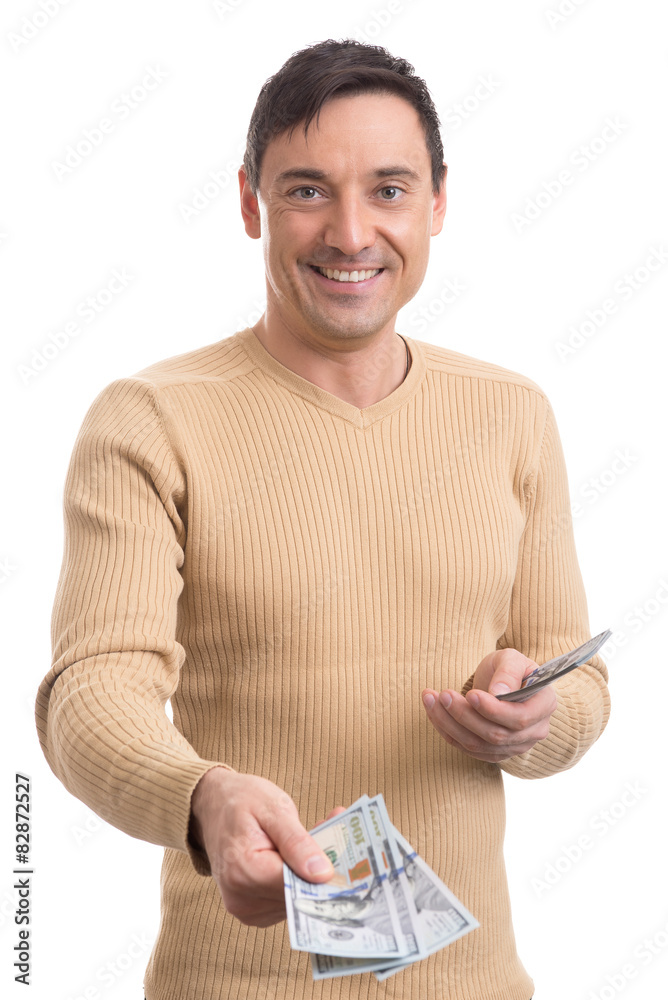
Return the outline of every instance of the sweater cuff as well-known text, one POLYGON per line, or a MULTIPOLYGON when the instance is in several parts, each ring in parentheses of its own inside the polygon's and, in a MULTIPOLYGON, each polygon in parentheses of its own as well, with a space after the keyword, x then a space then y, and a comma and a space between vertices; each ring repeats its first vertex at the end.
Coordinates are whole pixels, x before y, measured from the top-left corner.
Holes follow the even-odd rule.
POLYGON ((531 750, 501 762, 500 768, 513 776, 530 779, 546 777, 573 767, 600 736, 607 723, 610 711, 610 698, 606 683, 600 673, 595 667, 584 665, 553 683, 558 705, 550 719, 550 731, 546 738, 536 743, 531 750))
MULTIPOLYGON (((583 665, 553 683, 558 705, 550 720, 550 731, 546 738, 536 743, 532 749, 523 754, 508 758, 497 765, 504 771, 516 777, 529 779, 546 777, 573 767, 600 736, 608 721, 610 710, 610 698, 607 685, 599 670, 592 666, 583 665)), ((463 697, 473 686, 474 674, 461 687, 463 697)))

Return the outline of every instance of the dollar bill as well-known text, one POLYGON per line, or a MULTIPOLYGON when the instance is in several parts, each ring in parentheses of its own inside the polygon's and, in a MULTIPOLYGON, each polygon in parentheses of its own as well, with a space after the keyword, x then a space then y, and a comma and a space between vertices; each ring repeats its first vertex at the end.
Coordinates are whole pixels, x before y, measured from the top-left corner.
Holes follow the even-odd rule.
POLYGON ((381 980, 447 945, 479 926, 478 922, 418 855, 391 823, 381 794, 372 798, 364 795, 344 813, 312 830, 311 834, 331 860, 335 869, 335 877, 327 883, 315 884, 303 881, 284 864, 286 904, 291 945, 298 950, 310 951, 313 979, 320 979, 372 972, 381 980))
POLYGON ((538 667, 524 678, 519 689, 495 696, 500 700, 514 702, 522 702, 570 671, 583 664, 593 657, 612 635, 612 630, 608 629, 574 649, 550 660, 538 667))
MULTIPOLYGON (((370 828, 376 855, 387 877, 391 892, 390 900, 397 916, 403 941, 404 956, 396 961, 418 961, 427 955, 426 947, 417 929, 417 913, 407 879, 402 867, 393 833, 394 829, 390 821, 382 795, 370 800, 365 795, 365 802, 370 820, 370 828)), ((374 971, 387 966, 387 960, 370 957, 364 958, 351 958, 346 956, 311 954, 312 975, 315 980, 374 971)))
MULTIPOLYGON (((476 919, 454 895, 397 830, 393 828, 394 838, 402 858, 403 869, 407 877, 418 918, 418 932, 422 937, 427 956, 432 954, 480 926, 476 919)), ((382 981, 410 964, 414 959, 388 965, 374 973, 377 979, 382 981)))
POLYGON ((310 883, 298 877, 288 866, 284 865, 285 897, 290 941, 293 948, 328 956, 343 956, 349 958, 378 958, 393 959, 411 954, 404 940, 384 864, 380 863, 374 845, 366 797, 356 802, 344 813, 316 827, 311 834, 333 864, 335 876, 326 883, 310 883))

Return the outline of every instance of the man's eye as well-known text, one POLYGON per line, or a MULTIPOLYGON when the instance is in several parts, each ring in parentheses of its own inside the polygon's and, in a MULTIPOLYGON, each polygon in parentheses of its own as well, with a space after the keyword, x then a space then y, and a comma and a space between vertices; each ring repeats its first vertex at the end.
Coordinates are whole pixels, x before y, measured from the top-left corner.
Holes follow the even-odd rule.
POLYGON ((399 194, 401 190, 397 187, 389 186, 381 189, 381 195, 384 200, 395 200, 399 194), (387 192, 391 192, 389 196, 387 196, 387 192))
POLYGON ((292 193, 299 195, 300 192, 302 192, 304 196, 299 196, 299 200, 314 200, 314 196, 318 194, 315 188, 311 187, 304 186, 295 190, 296 191, 292 193))

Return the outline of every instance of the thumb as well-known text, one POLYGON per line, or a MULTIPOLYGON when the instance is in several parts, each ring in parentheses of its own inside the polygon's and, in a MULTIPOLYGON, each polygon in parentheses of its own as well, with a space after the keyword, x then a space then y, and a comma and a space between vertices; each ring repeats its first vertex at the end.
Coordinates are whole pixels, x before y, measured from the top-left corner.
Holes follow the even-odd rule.
POLYGON ((315 825, 316 827, 334 818, 342 813, 346 812, 345 807, 339 806, 330 811, 326 818, 315 825))
POLYGON ((271 831, 267 830, 275 846, 285 863, 300 877, 308 881, 317 882, 328 881, 334 874, 334 869, 329 859, 297 818, 288 818, 283 816, 275 829, 271 831))
POLYGON ((496 695, 519 689, 524 677, 535 669, 537 664, 517 650, 506 649, 500 664, 492 676, 488 689, 490 694, 496 695))

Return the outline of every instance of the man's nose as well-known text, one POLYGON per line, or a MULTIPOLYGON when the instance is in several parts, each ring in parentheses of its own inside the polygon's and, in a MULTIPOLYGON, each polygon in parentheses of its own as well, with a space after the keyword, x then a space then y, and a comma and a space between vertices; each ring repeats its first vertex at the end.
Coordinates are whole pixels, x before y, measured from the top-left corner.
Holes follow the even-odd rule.
POLYGON ((351 192, 336 199, 330 209, 323 238, 326 245, 337 249, 347 256, 353 256, 365 248, 373 245, 376 237, 372 208, 364 203, 363 199, 351 192))

